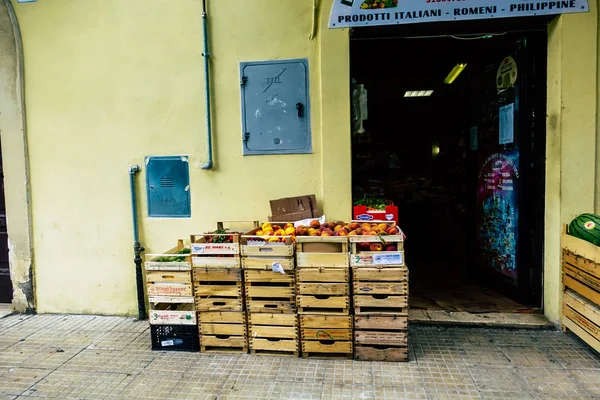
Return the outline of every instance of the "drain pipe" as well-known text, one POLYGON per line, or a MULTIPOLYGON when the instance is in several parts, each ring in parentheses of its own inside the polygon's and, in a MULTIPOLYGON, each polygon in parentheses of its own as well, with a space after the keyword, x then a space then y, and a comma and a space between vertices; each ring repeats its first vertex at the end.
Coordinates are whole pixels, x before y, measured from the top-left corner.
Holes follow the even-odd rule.
POLYGON ((207 141, 208 161, 204 164, 201 165, 201 169, 205 170, 209 170, 213 168, 212 132, 211 109, 210 83, 209 62, 210 52, 209 54, 208 35, 208 29, 207 0, 202 0, 202 13, 203 27, 204 49, 202 55, 204 58, 205 86, 206 117, 207 141))
POLYGON ((133 230, 134 242, 133 246, 134 254, 134 259, 136 274, 137 300, 138 300, 138 320, 145 320, 146 318, 145 296, 142 269, 142 262, 141 253, 146 250, 141 245, 139 241, 139 233, 137 211, 137 206, 135 182, 136 174, 142 170, 138 165, 134 165, 129 168, 132 213, 133 223, 133 230))

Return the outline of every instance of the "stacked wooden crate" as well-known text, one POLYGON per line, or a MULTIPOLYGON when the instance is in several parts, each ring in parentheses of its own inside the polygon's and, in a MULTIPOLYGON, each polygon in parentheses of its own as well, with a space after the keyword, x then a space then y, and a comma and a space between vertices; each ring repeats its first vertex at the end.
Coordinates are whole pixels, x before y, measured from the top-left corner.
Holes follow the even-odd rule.
POLYGON ((297 244, 296 263, 297 261, 296 276, 298 290, 297 305, 300 318, 302 353, 303 357, 342 357, 351 358, 353 353, 352 338, 352 319, 350 315, 350 281, 347 236, 301 236, 296 238, 297 244))
POLYGON ((567 228, 565 227, 562 234, 563 270, 563 284, 565 288, 563 310, 563 328, 574 333, 596 350, 600 352, 600 248, 590 243, 567 234, 567 228))
MULTIPOLYGON (((298 321, 296 313, 296 288, 294 272, 294 242, 292 236, 283 236, 268 238, 258 234, 262 228, 257 228, 242 236, 241 240, 242 268, 243 266, 250 350, 252 354, 263 355, 288 355, 299 356, 298 333, 298 321)), ((273 222, 274 227, 279 223, 273 222)))
POLYGON ((191 236, 191 254, 192 272, 196 309, 198 313, 198 323, 200 338, 200 351, 205 352, 230 353, 248 353, 248 343, 246 327, 246 316, 244 308, 243 280, 240 261, 240 235, 236 233, 204 234, 191 236))
POLYGON ((402 235, 393 235, 373 236, 349 236, 351 252, 350 258, 353 271, 354 334, 355 356, 356 360, 385 361, 408 361, 408 271, 404 263, 403 240, 402 235), (371 244, 376 244, 375 248, 395 248, 395 250, 381 251, 370 251, 371 244))
POLYGON ((196 324, 196 314, 194 310, 194 298, 192 292, 191 269, 189 253, 189 244, 187 247, 183 240, 179 240, 177 247, 169 250, 162 254, 145 254, 146 286, 149 305, 149 317, 151 328, 152 348, 156 350, 181 350, 198 351, 198 332, 196 324))

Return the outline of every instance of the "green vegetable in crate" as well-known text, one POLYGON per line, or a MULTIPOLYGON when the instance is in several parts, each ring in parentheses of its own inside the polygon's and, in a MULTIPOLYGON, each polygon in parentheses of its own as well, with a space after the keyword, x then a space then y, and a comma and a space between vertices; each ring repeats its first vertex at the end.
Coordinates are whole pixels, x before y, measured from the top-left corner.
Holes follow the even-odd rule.
POLYGON ((594 214, 586 213, 578 216, 569 224, 568 233, 573 236, 589 242, 597 246, 600 246, 600 216, 594 214))
MULTIPOLYGON (((187 257, 183 256, 160 256, 162 257, 158 257, 155 261, 160 262, 185 262, 187 257)), ((184 248, 180 250, 175 254, 182 255, 184 255, 192 253, 190 248, 184 248)))
POLYGON ((214 232, 213 236, 208 236, 207 242, 217 243, 230 243, 234 240, 233 239, 231 235, 225 235, 229 232, 225 229, 218 229, 214 232))

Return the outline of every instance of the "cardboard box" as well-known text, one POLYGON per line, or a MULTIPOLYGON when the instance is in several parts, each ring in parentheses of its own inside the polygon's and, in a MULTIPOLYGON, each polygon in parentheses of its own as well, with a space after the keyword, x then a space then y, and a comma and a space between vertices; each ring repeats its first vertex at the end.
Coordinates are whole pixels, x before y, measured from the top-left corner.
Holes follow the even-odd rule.
POLYGON ((270 201, 271 211, 272 215, 267 218, 271 221, 296 221, 309 218, 316 218, 320 216, 315 195, 305 195, 307 196, 302 196, 278 199, 270 201))

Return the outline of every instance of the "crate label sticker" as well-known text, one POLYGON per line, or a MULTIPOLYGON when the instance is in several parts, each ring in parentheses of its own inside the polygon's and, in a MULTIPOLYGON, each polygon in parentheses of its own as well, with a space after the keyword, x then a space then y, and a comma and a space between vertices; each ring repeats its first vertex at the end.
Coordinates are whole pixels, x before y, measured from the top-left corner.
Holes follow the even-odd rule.
POLYGON ((163 347, 174 346, 174 340, 168 340, 164 341, 161 341, 161 344, 163 347))
POLYGON ((278 272, 284 275, 286 274, 280 262, 273 262, 272 265, 272 271, 274 272, 278 272))
POLYGON ((369 220, 373 220, 373 216, 368 214, 359 214, 361 215, 357 215, 356 218, 358 220, 368 221, 369 220))
POLYGON ((377 265, 386 264, 402 264, 402 253, 398 253, 394 254, 377 254, 373 256, 373 263, 377 265))
POLYGON ((360 286, 359 291, 364 292, 369 292, 373 290, 373 288, 369 287, 361 287, 360 286))
POLYGON ((386 220, 391 221, 393 220, 394 216, 393 214, 386 214, 385 216, 386 220))
POLYGON ((192 253, 195 254, 200 254, 204 253, 204 246, 193 244, 192 245, 192 253))

